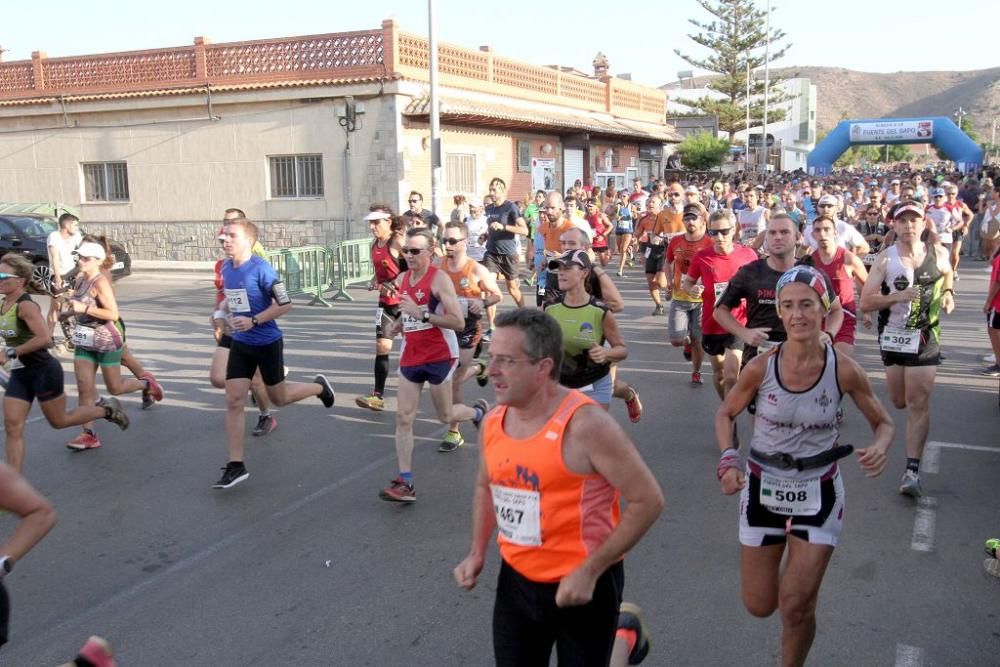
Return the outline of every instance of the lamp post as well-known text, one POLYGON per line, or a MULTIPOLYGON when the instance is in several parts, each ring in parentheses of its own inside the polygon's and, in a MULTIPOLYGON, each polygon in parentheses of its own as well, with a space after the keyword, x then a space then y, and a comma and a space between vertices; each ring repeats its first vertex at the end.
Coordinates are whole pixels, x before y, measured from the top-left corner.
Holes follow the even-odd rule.
POLYGON ((766 176, 769 159, 769 149, 767 143, 768 110, 769 92, 769 55, 770 33, 770 24, 771 2, 767 0, 765 55, 765 81, 763 123, 762 132, 762 145, 764 152, 764 159, 762 162, 762 175, 766 176))
POLYGON ((956 111, 954 115, 958 120, 959 129, 964 131, 962 124, 964 117, 968 115, 968 111, 967 113, 961 105, 956 111))
POLYGON ((438 99, 438 57, 434 5, 434 0, 428 0, 428 19, 429 77, 430 90, 429 92, 430 110, 429 116, 431 145, 431 169, 432 183, 431 196, 432 212, 437 216, 439 208, 439 201, 442 170, 442 157, 440 133, 440 119, 438 99))

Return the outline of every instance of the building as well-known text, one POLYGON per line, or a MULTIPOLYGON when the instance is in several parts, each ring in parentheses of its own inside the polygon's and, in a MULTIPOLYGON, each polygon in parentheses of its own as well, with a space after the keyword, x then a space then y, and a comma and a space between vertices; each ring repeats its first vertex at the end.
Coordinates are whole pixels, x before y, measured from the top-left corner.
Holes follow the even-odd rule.
MULTIPOLYGON (((428 80, 429 54, 427 38, 402 31, 389 19, 380 29, 222 44, 196 37, 192 46, 52 59, 37 51, 30 61, 0 62, 0 201, 57 201, 81 208, 86 229, 115 236, 139 259, 206 260, 217 256, 215 236, 224 208, 236 206, 261 225, 268 247, 321 244, 368 235, 367 226, 358 221, 371 202, 384 202, 403 210, 410 190, 421 191, 429 209, 431 194, 428 80)), ((476 50, 442 43, 439 47, 440 109, 444 174, 438 212, 447 217, 455 194, 484 195, 491 177, 505 178, 511 199, 521 199, 534 188, 563 190, 576 179, 625 183, 632 177, 662 172, 662 146, 680 139, 664 122, 666 97, 663 91, 608 75, 605 60, 598 76, 590 77, 501 57, 485 47, 476 50)))
MULTIPOLYGON (((806 156, 816 146, 816 132, 817 90, 808 78, 794 78, 785 80, 776 87, 788 96, 788 100, 772 107, 785 109, 785 119, 779 122, 769 122, 766 133, 774 139, 771 149, 771 164, 779 171, 792 171, 806 168, 806 156)), ((660 87, 668 92, 669 98, 667 109, 668 115, 690 113, 696 110, 684 101, 693 101, 703 97, 715 99, 725 99, 724 95, 706 86, 691 88, 683 82, 676 82, 660 87)), ((747 133, 740 130, 731 139, 746 145, 747 133)), ((751 145, 751 165, 758 160, 756 147, 751 145)), ((761 135, 762 129, 759 125, 751 128, 751 134, 761 135)), ((753 102, 763 101, 761 96, 754 96, 753 102)))

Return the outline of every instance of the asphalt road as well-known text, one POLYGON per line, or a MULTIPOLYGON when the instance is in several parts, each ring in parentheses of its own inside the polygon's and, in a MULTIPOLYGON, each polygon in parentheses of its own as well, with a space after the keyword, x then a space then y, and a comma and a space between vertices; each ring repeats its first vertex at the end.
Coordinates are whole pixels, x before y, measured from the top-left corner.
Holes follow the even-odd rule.
MULTIPOLYGON (((339 393, 336 407, 326 411, 316 399, 278 411, 279 428, 267 438, 248 438, 249 481, 224 493, 210 489, 226 460, 222 394, 206 382, 213 342, 205 323, 213 296, 210 275, 159 273, 133 276, 117 284, 133 350, 163 379, 167 400, 143 413, 137 394, 124 399, 133 422, 127 433, 101 424, 102 449, 74 454, 62 446, 74 433, 57 433, 41 420, 28 425, 25 475, 57 506, 59 524, 6 581, 13 599, 12 643, 0 650, 0 665, 53 665, 70 658, 90 633, 107 637, 116 648, 120 665, 489 665, 491 609, 498 558, 494 549, 477 591, 463 594, 452 582, 451 569, 468 551, 471 482, 479 453, 473 444, 445 456, 435 450, 443 428, 432 419, 426 395, 416 429, 415 480, 419 501, 411 507, 378 501, 377 491, 395 475, 392 410, 376 414, 354 407, 353 396, 371 390, 373 299, 356 290, 357 301, 327 309, 299 303, 283 321, 290 378, 308 381, 316 371, 327 373, 339 393)), ((982 574, 982 541, 1000 534, 995 487, 1000 456, 997 380, 978 375, 988 346, 980 311, 987 275, 975 262, 961 273, 957 312, 943 323, 947 362, 941 367, 932 401, 931 439, 942 443, 922 475, 928 500, 920 505, 895 493, 904 462, 901 414, 890 409, 898 424, 890 471, 876 480, 865 479, 851 460, 844 466, 848 508, 844 530, 821 592, 817 634, 810 665, 995 665, 1000 654, 1000 582, 982 574)), ((668 504, 660 520, 626 560, 626 598, 643 605, 654 637, 650 665, 776 664, 781 620, 751 618, 740 605, 736 498, 720 495, 714 475, 717 451, 711 437, 711 418, 719 402, 710 387, 690 388, 688 363, 666 343, 665 318, 653 317, 640 275, 619 280, 628 305, 621 319, 631 352, 620 373, 641 392, 646 412, 641 424, 630 424, 620 401, 613 408, 662 484, 668 504)), ((858 353, 881 396, 886 394, 871 335, 862 334, 858 353)), ((850 404, 841 441, 864 444, 868 431, 850 404)), ((471 384, 465 390, 469 400, 493 393, 471 384)), ((5 515, 0 530, 9 531, 13 521, 5 515)))

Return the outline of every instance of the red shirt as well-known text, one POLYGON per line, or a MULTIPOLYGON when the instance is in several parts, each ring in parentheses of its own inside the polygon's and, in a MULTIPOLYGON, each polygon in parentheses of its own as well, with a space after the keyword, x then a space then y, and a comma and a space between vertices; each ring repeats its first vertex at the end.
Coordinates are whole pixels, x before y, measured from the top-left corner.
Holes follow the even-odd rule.
MULTIPOLYGON (((403 323, 403 345, 401 350, 399 363, 401 367, 412 367, 459 358, 456 333, 452 330, 440 328, 402 313, 403 323)), ((405 272, 399 281, 398 292, 400 296, 408 296, 419 306, 424 306, 430 313, 443 314, 443 310, 438 300, 433 294, 431 286, 435 275, 439 269, 431 266, 423 277, 416 284, 410 284, 411 272, 405 272)))
POLYGON ((596 213, 591 215, 585 215, 585 218, 593 230, 595 235, 591 246, 596 249, 608 248, 608 241, 606 235, 611 228, 603 222, 601 213, 596 213))
MULTIPOLYGON (((714 320, 714 309, 717 298, 721 295, 730 280, 742 266, 756 260, 757 256, 756 252, 744 246, 735 245, 728 255, 717 254, 713 246, 701 251, 691 260, 688 276, 694 280, 701 279, 704 289, 702 297, 703 304, 702 315, 702 329, 704 334, 715 335, 729 334, 714 320)), ((745 302, 731 312, 740 324, 746 324, 746 307, 745 302)))
MULTIPOLYGON (((990 283, 1000 283, 1000 253, 997 253, 992 262, 992 269, 990 279, 990 283)), ((1000 292, 998 292, 991 303, 991 308, 995 311, 1000 312, 1000 292)))
MULTIPOLYGON (((381 247, 376 240, 371 247, 371 258, 374 269, 376 282, 380 286, 384 284, 393 282, 400 273, 400 268, 397 258, 392 255, 388 241, 381 247)), ((387 305, 394 306, 399 304, 399 298, 397 294, 380 290, 379 305, 387 305)))

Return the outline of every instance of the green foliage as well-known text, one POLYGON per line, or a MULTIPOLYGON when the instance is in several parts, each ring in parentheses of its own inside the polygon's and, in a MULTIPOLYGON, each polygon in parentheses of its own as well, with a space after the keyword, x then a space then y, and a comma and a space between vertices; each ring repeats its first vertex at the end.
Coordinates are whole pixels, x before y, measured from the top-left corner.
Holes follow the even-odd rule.
POLYGON ((888 163, 905 162, 910 160, 911 155, 909 146, 901 144, 890 144, 886 151, 886 145, 868 147, 875 149, 873 162, 882 163, 888 163))
POLYGON ((677 151, 685 168, 692 170, 705 170, 719 166, 729 150, 730 144, 728 140, 715 138, 710 132, 702 132, 697 134, 687 136, 677 147, 677 151))
MULTIPOLYGON (((692 66, 718 74, 708 83, 708 87, 725 95, 727 100, 711 101, 706 98, 693 102, 684 101, 702 111, 719 117, 720 130, 732 133, 746 128, 747 90, 747 65, 753 73, 765 65, 765 46, 768 40, 765 12, 757 9, 753 0, 696 0, 701 7, 715 18, 709 23, 688 19, 700 32, 687 35, 693 42, 711 51, 707 57, 699 58, 683 54, 678 48, 673 51, 692 66)), ((784 119, 785 111, 777 106, 789 100, 788 96, 776 87, 783 81, 780 77, 769 78, 769 91, 768 120, 777 122, 784 119)), ((772 62, 784 56, 790 44, 777 44, 786 37, 784 32, 772 26, 770 33, 771 50, 766 60, 772 62)), ((751 125, 761 124, 764 107, 762 100, 750 104, 751 125)), ((750 88, 751 97, 763 95, 765 87, 764 81, 755 81, 751 75, 750 88)))

